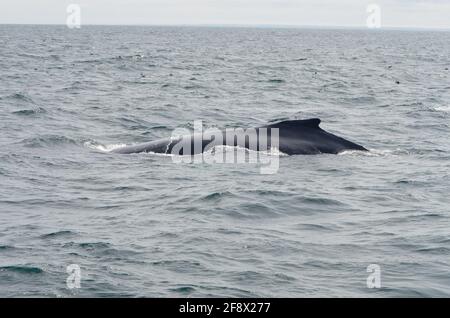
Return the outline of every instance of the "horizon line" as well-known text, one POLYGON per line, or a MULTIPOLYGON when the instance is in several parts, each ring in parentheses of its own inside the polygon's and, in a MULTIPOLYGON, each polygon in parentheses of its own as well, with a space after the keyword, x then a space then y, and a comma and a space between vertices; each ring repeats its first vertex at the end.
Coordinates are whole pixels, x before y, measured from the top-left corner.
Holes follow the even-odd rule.
MULTIPOLYGON (((450 31, 450 27, 426 27, 404 26, 382 26, 379 28, 370 28, 360 25, 313 25, 269 24, 212 24, 208 23, 200 24, 192 24, 190 23, 182 24, 119 24, 87 23, 85 24, 81 24, 81 27, 86 26, 110 26, 117 27, 115 26, 144 27, 213 27, 246 28, 274 28, 305 29, 354 29, 376 31, 390 30, 419 31, 450 31)), ((66 26, 66 24, 60 23, 0 23, 0 25, 17 25, 34 26, 32 25, 41 26, 66 26)))

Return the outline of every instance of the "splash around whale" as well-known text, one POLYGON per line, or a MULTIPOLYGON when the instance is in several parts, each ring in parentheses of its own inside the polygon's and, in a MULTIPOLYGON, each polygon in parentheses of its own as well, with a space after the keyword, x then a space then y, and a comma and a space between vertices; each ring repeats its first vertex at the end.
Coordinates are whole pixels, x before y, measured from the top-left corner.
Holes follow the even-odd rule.
POLYGON ((145 143, 117 148, 111 151, 112 153, 125 154, 148 152, 178 155, 194 155, 199 154, 218 146, 228 146, 241 147, 257 151, 265 151, 277 148, 281 152, 290 155, 309 155, 326 153, 329 154, 336 154, 349 150, 368 151, 362 146, 330 133, 324 130, 319 127, 321 120, 317 118, 303 120, 289 120, 254 128, 250 128, 244 129, 240 128, 219 130, 215 129, 189 134, 176 134, 171 137, 157 140, 145 143))

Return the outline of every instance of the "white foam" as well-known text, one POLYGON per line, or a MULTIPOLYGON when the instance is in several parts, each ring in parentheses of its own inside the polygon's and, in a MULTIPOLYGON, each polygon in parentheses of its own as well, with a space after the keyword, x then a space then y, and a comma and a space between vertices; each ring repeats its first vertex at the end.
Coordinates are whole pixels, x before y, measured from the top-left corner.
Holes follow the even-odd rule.
MULTIPOLYGON (((229 152, 244 152, 248 154, 251 153, 255 153, 266 156, 289 156, 282 152, 277 148, 273 147, 269 150, 261 151, 257 151, 238 146, 219 145, 214 147, 203 153, 194 156, 212 155, 215 153, 220 152, 224 153, 229 152)), ((88 141, 83 144, 88 148, 103 152, 110 152, 116 149, 125 147, 130 145, 124 144, 109 144, 105 145, 97 143, 93 141, 88 141)), ((175 156, 179 157, 192 156, 190 155, 176 155, 169 153, 157 153, 149 151, 142 154, 156 156, 171 157, 175 156)))
POLYGON ((442 106, 434 107, 433 109, 436 111, 444 112, 449 113, 450 111, 450 105, 446 106, 442 106))
POLYGON ((209 153, 216 152, 223 151, 221 152, 234 151, 243 151, 247 153, 257 153, 269 156, 288 156, 288 155, 282 152, 277 148, 273 147, 269 150, 260 150, 262 151, 252 150, 244 147, 238 146, 220 145, 216 145, 218 146, 215 146, 211 149, 206 152, 209 153))
POLYGON ((400 149, 390 150, 392 149, 368 149, 369 151, 352 150, 348 150, 338 153, 338 155, 342 155, 363 156, 376 157, 391 156, 395 156, 403 154, 408 154, 408 152, 404 150, 400 149))
POLYGON ((150 151, 149 152, 145 152, 139 153, 138 154, 150 155, 154 156, 167 157, 171 157, 175 156, 175 155, 168 153, 169 154, 165 153, 158 153, 150 151))
POLYGON ((88 141, 84 143, 85 146, 89 148, 103 152, 110 152, 115 149, 121 148, 127 146, 126 144, 114 144, 104 145, 96 143, 91 141, 88 141))

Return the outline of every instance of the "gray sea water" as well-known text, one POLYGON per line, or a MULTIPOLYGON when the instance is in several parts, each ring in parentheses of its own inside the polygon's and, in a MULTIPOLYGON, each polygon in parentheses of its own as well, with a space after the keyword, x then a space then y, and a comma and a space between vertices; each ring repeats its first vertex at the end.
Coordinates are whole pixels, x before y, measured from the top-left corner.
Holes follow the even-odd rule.
POLYGON ((347 296, 381 297, 450 296, 450 161, 450 32, 191 27, 115 27, 85 26, 75 31, 62 26, 0 26, 0 297, 54 297, 196 297, 200 296, 279 297, 347 296), (123 155, 108 153, 108 149, 169 136, 175 128, 190 128, 196 119, 211 127, 252 127, 276 120, 321 117, 322 128, 370 148, 370 153, 349 152, 340 155, 282 156, 277 174, 261 175, 256 164, 175 164, 170 157, 147 154, 123 155), (81 270, 81 288, 68 289, 66 267, 77 263, 81 270), (381 271, 381 288, 367 288, 368 265, 377 264, 381 271))

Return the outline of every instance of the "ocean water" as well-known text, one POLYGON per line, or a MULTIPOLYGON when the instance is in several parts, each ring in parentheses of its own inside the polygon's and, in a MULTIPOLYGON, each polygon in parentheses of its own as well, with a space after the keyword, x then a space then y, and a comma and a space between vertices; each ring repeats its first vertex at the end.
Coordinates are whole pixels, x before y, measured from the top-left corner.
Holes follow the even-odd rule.
POLYGON ((450 296, 450 143, 450 32, 192 27, 115 27, 85 26, 75 31, 62 26, 0 26, 0 296, 5 297, 324 297, 429 297, 450 296), (274 120, 320 117, 322 128, 370 148, 370 153, 348 152, 339 155, 281 156, 276 174, 261 174, 257 164, 205 164, 174 163, 171 157, 148 154, 120 155, 107 152, 112 148, 170 136, 175 128, 191 128, 195 119, 210 127, 254 127, 274 120), (67 288, 67 265, 80 266, 80 288, 67 288), (380 266, 381 287, 370 289, 367 284, 369 264, 380 266))

